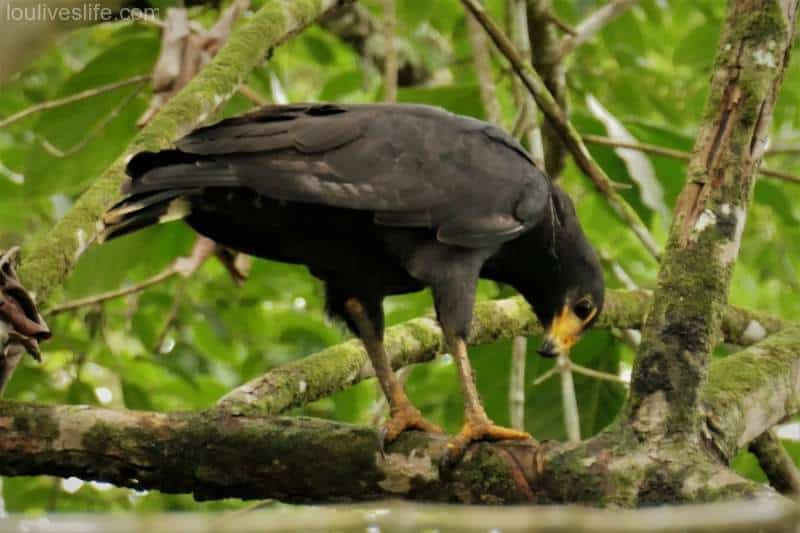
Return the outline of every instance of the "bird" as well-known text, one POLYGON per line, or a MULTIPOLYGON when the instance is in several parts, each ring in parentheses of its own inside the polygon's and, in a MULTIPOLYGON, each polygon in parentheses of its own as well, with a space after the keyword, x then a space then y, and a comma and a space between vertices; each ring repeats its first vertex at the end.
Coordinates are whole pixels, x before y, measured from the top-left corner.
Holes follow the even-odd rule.
POLYGON ((447 442, 446 455, 457 460, 474 440, 529 440, 530 434, 494 424, 481 403, 467 351, 477 280, 484 278, 513 286, 531 306, 546 331, 539 353, 547 358, 566 354, 598 317, 604 302, 603 273, 595 252, 585 236, 570 197, 541 170, 517 141, 490 123, 422 104, 312 104, 271 105, 192 131, 166 150, 138 152, 127 161, 123 198, 104 213, 100 242, 160 223, 181 219, 197 232, 229 248, 261 258, 303 265, 324 284, 326 312, 343 322, 362 341, 391 410, 378 435, 387 444, 409 429, 441 434, 442 428, 424 418, 407 396, 390 363, 383 345, 384 317, 381 303, 386 296, 431 289, 436 315, 459 375, 464 402, 464 427, 447 442))

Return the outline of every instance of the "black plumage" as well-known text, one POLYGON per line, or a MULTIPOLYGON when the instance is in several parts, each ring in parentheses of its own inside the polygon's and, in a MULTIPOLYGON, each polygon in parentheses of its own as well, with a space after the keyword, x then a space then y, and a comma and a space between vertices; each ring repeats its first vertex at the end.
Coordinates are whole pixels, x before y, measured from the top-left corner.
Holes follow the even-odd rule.
POLYGON ((389 367, 382 345, 383 315, 380 304, 385 296, 431 287, 438 317, 465 384, 466 428, 451 442, 454 455, 475 438, 521 438, 527 435, 492 425, 479 403, 463 341, 468 336, 477 279, 483 277, 512 285, 528 300, 549 332, 541 353, 549 356, 568 349, 595 319, 603 304, 603 276, 592 248, 585 239, 570 199, 537 168, 524 149, 504 132, 484 122, 420 105, 337 105, 310 104, 266 107, 195 131, 176 142, 175 149, 137 154, 128 162, 124 199, 105 214, 103 238, 111 238, 160 222, 182 218, 198 232, 226 246, 263 258, 306 265, 325 284, 328 309, 363 339, 393 411, 385 429, 388 440, 407 427, 437 430, 411 406, 389 367))

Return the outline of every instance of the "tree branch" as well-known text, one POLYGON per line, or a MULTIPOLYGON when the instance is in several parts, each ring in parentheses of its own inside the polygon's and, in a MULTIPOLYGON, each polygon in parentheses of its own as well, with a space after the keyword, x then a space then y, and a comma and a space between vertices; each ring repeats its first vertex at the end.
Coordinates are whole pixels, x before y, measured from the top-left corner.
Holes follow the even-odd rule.
POLYGON ((704 386, 701 398, 706 416, 707 434, 713 437, 714 447, 726 460, 730 460, 742 449, 755 439, 779 423, 800 410, 800 325, 794 324, 756 344, 737 353, 716 361, 710 365, 708 382, 704 386))
MULTIPOLYGON (((561 21, 553 14, 552 0, 527 0, 527 12, 530 47, 535 52, 532 56, 534 70, 539 73, 548 89, 566 115, 568 106, 565 67, 559 54, 561 41, 554 26, 564 29, 561 21)), ((549 121, 544 121, 541 128, 545 165, 547 172, 553 179, 557 179, 563 169, 566 153, 565 145, 561 141, 559 135, 549 121)))
MULTIPOLYGON (((581 501, 585 498, 613 498, 618 487, 571 484, 567 481, 582 471, 632 481, 636 499, 607 500, 625 505, 647 502, 647 488, 654 464, 625 455, 623 443, 621 463, 614 464, 602 448, 588 454, 574 444, 523 442, 473 445, 456 469, 442 472, 438 465, 447 437, 407 431, 380 456, 375 429, 301 417, 248 417, 216 410, 199 413, 153 413, 79 406, 50 406, 0 401, 0 475, 54 475, 99 480, 133 488, 188 493, 201 500, 228 497, 279 499, 283 501, 317 501, 369 500, 384 497, 476 503, 492 503, 581 501)), ((800 408, 800 326, 794 325, 749 349, 713 363, 704 396, 710 435, 718 448, 746 446, 747 436, 800 408)), ((701 480, 716 475, 713 465, 686 472, 682 456, 695 453, 682 442, 671 450, 675 465, 661 464, 657 467, 662 485, 667 487, 673 478, 684 493, 682 501, 706 501, 722 496, 761 494, 764 490, 728 474, 704 489, 701 480)), ((597 439, 614 438, 608 431, 597 439)))
POLYGON ((667 250, 659 271, 658 286, 634 368, 627 412, 632 425, 642 439, 696 435, 700 430, 699 392, 704 382, 711 351, 718 340, 733 267, 738 255, 748 207, 752 197, 755 174, 762 157, 775 103, 792 44, 798 0, 731 0, 722 36, 707 106, 687 173, 687 182, 677 202, 667 250), (773 59, 766 64, 758 58, 766 52, 773 59))
POLYGON ((39 103, 0 120, 0 128, 4 128, 33 114, 43 111, 67 105, 81 100, 90 98, 108 92, 131 85, 139 84, 150 80, 151 74, 135 76, 130 78, 89 89, 64 97, 39 103))
MULTIPOLYGON (((274 415, 327 396, 373 375, 361 342, 354 339, 301 359, 282 365, 226 394, 219 402, 219 407, 235 413, 274 415)), ((520 296, 508 299, 478 302, 475 308, 470 345, 481 344, 515 337, 541 334, 542 329, 531 309, 520 296)), ((431 318, 418 318, 386 329, 385 349, 395 369, 431 360, 445 348, 439 324, 431 318)), ((640 329, 653 295, 646 291, 608 291, 603 312, 596 327, 617 327, 623 329, 640 329)), ((784 321, 731 306, 726 310, 723 322, 723 330, 729 342, 742 345, 751 344, 784 327, 784 321)))
MULTIPOLYGON (((661 146, 643 143, 636 143, 621 141, 598 135, 585 134, 581 136, 585 143, 636 150, 647 153, 688 161, 692 158, 692 154, 688 152, 661 146)), ((759 167, 758 171, 761 175, 774 178, 792 183, 800 184, 800 177, 786 172, 778 171, 759 167)), ((767 151, 767 155, 771 152, 767 151)))
POLYGON ((592 181, 597 189, 601 193, 617 215, 629 226, 650 253, 656 258, 659 254, 659 247, 647 228, 633 209, 619 194, 606 174, 592 158, 573 125, 568 120, 563 110, 552 96, 541 78, 532 67, 521 58, 508 39, 492 20, 477 0, 461 0, 467 9, 479 20, 498 48, 510 62, 514 70, 521 79, 550 123, 556 130, 564 143, 572 154, 578 166, 592 181))
POLYGON ((749 449, 756 457, 760 466, 766 475, 772 487, 782 494, 791 495, 800 494, 800 474, 794 461, 784 448, 779 438, 774 431, 770 430, 765 432, 749 444, 749 449))
POLYGON ((288 0, 268 0, 258 12, 233 31, 228 41, 208 66, 168 103, 148 125, 138 133, 123 155, 78 199, 71 211, 56 224, 53 229, 26 249, 19 269, 20 279, 41 301, 47 298, 52 289, 59 285, 72 270, 81 254, 97 235, 99 217, 119 196, 119 188, 125 178, 124 165, 129 155, 142 150, 156 150, 168 147, 175 140, 200 124, 232 95, 253 67, 261 62, 269 49, 280 44, 344 0, 313 0, 305 2, 295 2, 288 0))

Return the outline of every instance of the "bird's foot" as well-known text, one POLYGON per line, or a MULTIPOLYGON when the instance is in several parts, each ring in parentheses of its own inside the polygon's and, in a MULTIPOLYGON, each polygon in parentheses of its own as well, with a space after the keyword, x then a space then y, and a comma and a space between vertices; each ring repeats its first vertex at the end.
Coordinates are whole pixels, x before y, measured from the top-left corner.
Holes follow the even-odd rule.
POLYGON ((390 417, 383 425, 380 429, 379 434, 381 451, 383 451, 383 444, 393 442, 404 430, 419 430, 424 432, 441 434, 443 431, 439 426, 425 419, 417 408, 409 403, 398 407, 393 407, 390 412, 390 417))
POLYGON ((473 441, 489 440, 493 441, 506 440, 526 440, 534 438, 529 433, 496 425, 489 419, 484 417, 475 419, 468 419, 459 433, 452 438, 446 445, 446 451, 443 458, 445 466, 452 466, 461 459, 469 446, 473 441))

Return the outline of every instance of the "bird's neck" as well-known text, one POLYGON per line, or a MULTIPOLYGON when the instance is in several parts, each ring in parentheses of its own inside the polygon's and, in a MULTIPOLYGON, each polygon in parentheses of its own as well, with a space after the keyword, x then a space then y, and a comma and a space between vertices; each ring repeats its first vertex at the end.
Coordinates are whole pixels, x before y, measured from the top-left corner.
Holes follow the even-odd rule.
POLYGON ((535 289, 532 285, 538 286, 547 283, 553 274, 553 263, 557 260, 555 248, 562 227, 554 219, 554 215, 548 212, 539 223, 515 239, 503 244, 496 254, 487 260, 481 273, 482 277, 510 285, 523 294, 535 289))

